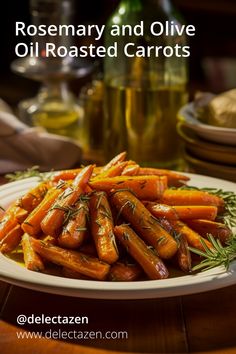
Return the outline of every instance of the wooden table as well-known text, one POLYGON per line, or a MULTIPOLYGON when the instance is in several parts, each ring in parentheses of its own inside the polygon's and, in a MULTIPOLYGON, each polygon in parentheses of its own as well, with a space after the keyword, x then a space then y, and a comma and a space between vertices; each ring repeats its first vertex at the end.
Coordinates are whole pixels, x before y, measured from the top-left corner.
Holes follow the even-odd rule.
POLYGON ((174 298, 146 300, 113 301, 109 300, 97 300, 67 297, 33 291, 0 282, 0 291, 1 320, 0 325, 0 350, 2 354, 15 353, 19 354, 56 353, 60 354, 69 353, 87 354, 112 353, 123 353, 127 352, 138 353, 214 353, 231 354, 236 353, 236 303, 235 298, 236 286, 206 293, 174 298), (105 331, 128 331, 128 339, 112 340, 89 340, 73 341, 73 343, 46 339, 16 339, 16 331, 47 331, 51 329, 56 330, 60 327, 64 330, 105 331), (16 325, 16 316, 23 313, 28 316, 32 314, 38 315, 43 313, 45 315, 81 315, 89 317, 89 324, 82 327, 67 325, 29 325, 20 327, 16 325))
MULTIPOLYGON (((44 293, 26 289, 8 284, 0 281, 0 354, 12 353, 21 354, 45 354, 55 353, 59 354, 70 353, 74 354, 127 353, 188 353, 231 354, 236 353, 236 285, 223 289, 195 295, 163 299, 118 301, 75 298, 44 293), (91 339, 64 341, 48 339, 17 339, 16 331, 41 331, 58 330, 59 328, 64 331, 78 330, 83 331, 128 331, 128 339, 107 340, 101 339, 91 339), (28 316, 44 314, 46 316, 54 315, 69 316, 79 315, 88 317, 89 321, 87 325, 80 326, 62 325, 33 325, 17 326, 16 317, 21 314, 28 316)), ((0 177, 0 183, 4 181, 0 177)))

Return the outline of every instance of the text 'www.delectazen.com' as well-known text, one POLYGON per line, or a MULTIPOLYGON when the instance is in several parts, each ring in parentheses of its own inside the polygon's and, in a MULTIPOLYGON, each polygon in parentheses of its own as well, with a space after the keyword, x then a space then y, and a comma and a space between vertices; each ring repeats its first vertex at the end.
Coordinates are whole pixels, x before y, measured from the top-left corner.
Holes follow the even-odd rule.
POLYGON ((17 331, 16 334, 17 339, 38 339, 42 338, 51 339, 74 340, 87 340, 106 339, 104 340, 128 339, 128 332, 126 331, 77 331, 75 330, 71 331, 67 331, 59 329, 57 330, 49 330, 45 332, 41 332, 37 331, 36 332, 22 331, 17 331))

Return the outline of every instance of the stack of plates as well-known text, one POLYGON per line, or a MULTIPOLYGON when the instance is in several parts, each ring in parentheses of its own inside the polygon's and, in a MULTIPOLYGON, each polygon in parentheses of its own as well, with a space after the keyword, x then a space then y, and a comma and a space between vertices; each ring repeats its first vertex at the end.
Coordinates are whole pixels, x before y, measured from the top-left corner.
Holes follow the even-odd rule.
POLYGON ((196 117, 196 112, 193 103, 191 103, 184 106, 178 113, 178 124, 177 126, 178 132, 185 144, 185 158, 192 171, 203 174, 220 178, 228 179, 232 181, 236 182, 236 129, 225 128, 217 127, 200 122, 196 117))

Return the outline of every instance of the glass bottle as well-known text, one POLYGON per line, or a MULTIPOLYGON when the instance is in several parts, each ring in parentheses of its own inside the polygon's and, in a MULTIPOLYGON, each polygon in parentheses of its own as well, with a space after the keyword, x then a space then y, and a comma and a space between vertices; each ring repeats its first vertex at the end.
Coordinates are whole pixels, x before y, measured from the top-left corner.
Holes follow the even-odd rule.
POLYGON ((135 47, 140 46, 147 48, 147 46, 170 46, 174 48, 175 44, 185 45, 186 39, 184 35, 180 36, 153 36, 150 31, 150 25, 154 22, 159 21, 164 24, 168 20, 177 25, 181 24, 180 17, 169 0, 122 0, 108 22, 105 37, 105 43, 106 47, 113 45, 116 40, 118 44, 118 53, 117 57, 106 56, 104 65, 105 85, 105 134, 104 138, 105 144, 105 151, 107 159, 122 151, 127 150, 129 157, 142 164, 150 166, 159 166, 171 168, 177 168, 179 164, 179 141, 176 130, 176 114, 178 110, 187 100, 186 86, 187 80, 187 65, 186 58, 173 56, 169 57, 162 55, 156 57, 153 53, 148 57, 127 57, 124 52, 124 46, 130 42, 134 43, 135 47), (130 25, 134 28, 141 20, 144 24, 144 36, 133 35, 129 36, 111 36, 110 31, 113 25, 130 25))
POLYGON ((102 79, 101 74, 96 74, 91 82, 82 88, 79 98, 79 103, 83 110, 83 117, 81 127, 81 141, 85 155, 88 160, 93 160, 100 164, 104 163, 103 144, 103 133, 104 113, 103 109, 104 97, 104 84, 102 79))

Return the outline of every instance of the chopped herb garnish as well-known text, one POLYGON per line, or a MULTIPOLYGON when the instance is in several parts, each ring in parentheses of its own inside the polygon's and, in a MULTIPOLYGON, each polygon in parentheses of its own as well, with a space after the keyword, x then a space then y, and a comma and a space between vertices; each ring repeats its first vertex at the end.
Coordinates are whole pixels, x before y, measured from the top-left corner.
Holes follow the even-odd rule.
POLYGON ((9 174, 6 174, 5 176, 10 182, 20 180, 27 178, 34 177, 38 177, 39 180, 43 182, 43 181, 47 181, 51 176, 51 174, 47 173, 41 173, 39 170, 39 166, 34 166, 24 171, 17 171, 13 173, 9 174))

